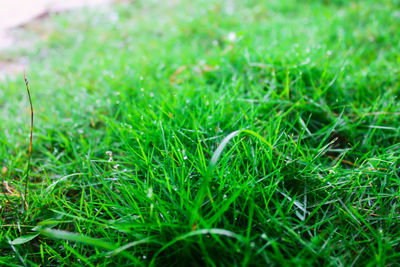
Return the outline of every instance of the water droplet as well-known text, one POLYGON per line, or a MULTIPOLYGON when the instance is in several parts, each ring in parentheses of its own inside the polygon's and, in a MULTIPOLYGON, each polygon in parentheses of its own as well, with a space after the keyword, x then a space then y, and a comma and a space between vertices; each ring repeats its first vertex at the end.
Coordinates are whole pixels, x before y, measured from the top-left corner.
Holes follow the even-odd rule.
POLYGON ((236 37, 236 33, 234 32, 230 32, 228 35, 228 40, 231 41, 235 41, 237 36, 236 37))
POLYGON ((267 236, 264 232, 261 236, 262 239, 267 239, 267 236))
POLYGON ((151 186, 148 190, 147 195, 148 198, 152 198, 153 194, 153 190, 151 186))

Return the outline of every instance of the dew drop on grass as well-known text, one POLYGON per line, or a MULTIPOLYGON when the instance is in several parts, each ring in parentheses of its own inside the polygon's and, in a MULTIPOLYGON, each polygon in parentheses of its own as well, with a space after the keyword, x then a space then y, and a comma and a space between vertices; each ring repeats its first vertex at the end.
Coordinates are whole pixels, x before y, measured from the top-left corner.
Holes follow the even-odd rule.
POLYGON ((235 41, 236 39, 236 33, 234 32, 230 32, 228 35, 228 40, 231 41, 235 41))
POLYGON ((147 196, 148 198, 152 198, 153 194, 153 190, 152 187, 150 187, 147 192, 147 196))
POLYGON ((264 232, 261 236, 262 239, 267 239, 267 236, 264 232))

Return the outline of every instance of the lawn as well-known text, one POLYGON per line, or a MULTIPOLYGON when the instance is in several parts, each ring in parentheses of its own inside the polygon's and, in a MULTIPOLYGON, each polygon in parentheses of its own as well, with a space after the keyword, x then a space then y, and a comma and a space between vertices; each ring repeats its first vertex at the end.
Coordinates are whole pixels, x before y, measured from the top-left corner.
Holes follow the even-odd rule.
POLYGON ((27 27, 24 48, 10 50, 5 57, 12 59, 22 56, 30 62, 27 74, 35 112, 31 169, 28 179, 26 175, 30 125, 30 110, 23 74, 0 81, 0 266, 66 266, 75 265, 98 266, 257 266, 274 265, 307 266, 391 266, 400 262, 400 33, 400 2, 395 0, 367 1, 313 0, 137 1, 114 4, 111 8, 75 11, 51 16, 40 21, 40 29, 27 27), (28 180, 28 186, 24 202, 25 184, 28 180))

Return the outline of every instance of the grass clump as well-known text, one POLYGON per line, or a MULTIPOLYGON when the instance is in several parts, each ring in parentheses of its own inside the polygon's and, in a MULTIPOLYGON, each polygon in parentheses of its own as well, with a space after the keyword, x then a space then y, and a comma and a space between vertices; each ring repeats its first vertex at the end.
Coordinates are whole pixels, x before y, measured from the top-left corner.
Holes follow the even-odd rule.
POLYGON ((28 107, 21 79, 3 81, 0 85, 0 101, 2 122, 0 126, 0 155, 2 171, 0 261, 2 265, 171 265, 366 265, 394 265, 400 260, 399 187, 399 68, 398 4, 394 1, 247 1, 200 1, 161 3, 142 1, 114 5, 111 10, 82 11, 50 17, 53 26, 37 48, 24 51, 30 62, 30 86, 35 108, 35 130, 28 207, 27 212, 20 208, 24 169, 27 160, 28 128, 23 111, 28 107))

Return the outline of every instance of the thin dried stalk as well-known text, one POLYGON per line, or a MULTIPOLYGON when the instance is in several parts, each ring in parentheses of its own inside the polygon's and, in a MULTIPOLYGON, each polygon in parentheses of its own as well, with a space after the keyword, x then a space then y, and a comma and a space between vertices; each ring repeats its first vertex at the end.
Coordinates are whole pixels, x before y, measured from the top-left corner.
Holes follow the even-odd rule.
POLYGON ((23 196, 22 196, 25 203, 26 210, 28 208, 27 197, 28 188, 29 184, 29 179, 30 165, 32 149, 33 130, 34 116, 33 104, 32 103, 31 96, 28 84, 29 84, 28 80, 26 77, 25 70, 24 73, 24 79, 28 96, 29 98, 31 114, 31 120, 30 135, 30 139, 28 157, 28 162, 26 172, 25 183, 25 187, 23 196))

